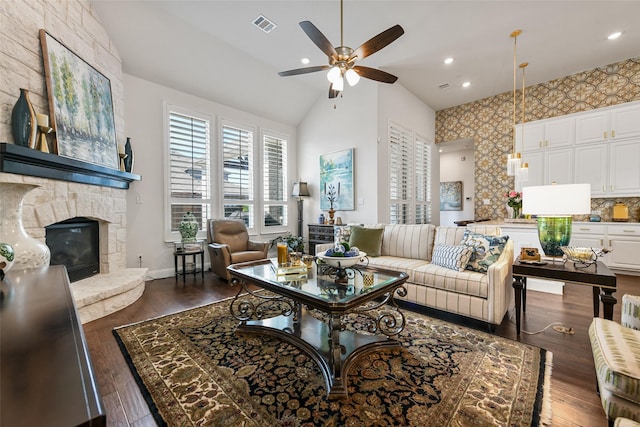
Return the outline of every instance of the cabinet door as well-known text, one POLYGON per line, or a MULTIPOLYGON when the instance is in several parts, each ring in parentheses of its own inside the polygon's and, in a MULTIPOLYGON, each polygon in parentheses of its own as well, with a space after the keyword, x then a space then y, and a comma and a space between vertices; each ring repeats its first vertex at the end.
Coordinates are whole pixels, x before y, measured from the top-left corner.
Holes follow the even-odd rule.
POLYGON ((574 168, 573 151, 572 147, 567 149, 560 149, 546 150, 544 154, 544 176, 545 174, 544 184, 548 185, 554 182, 558 184, 572 184, 574 181, 574 168))
POLYGON ((613 109, 611 112, 611 135, 612 139, 617 140, 625 138, 633 138, 640 137, 640 104, 631 106, 613 109))
POLYGON ((606 194, 608 190, 608 146, 602 143, 600 144, 594 144, 579 146, 575 146, 575 183, 587 183, 591 184, 591 196, 602 196, 606 194))
POLYGON ((553 148, 573 145, 574 139, 574 118, 566 118, 564 119, 557 119, 546 122, 544 132, 544 142, 545 148, 553 148))
POLYGON ((529 152, 523 154, 523 162, 528 163, 529 169, 529 173, 527 181, 523 183, 523 186, 535 186, 544 185, 544 154, 541 150, 536 152, 529 152))
POLYGON ((601 142, 607 139, 609 135, 608 131, 609 127, 609 112, 598 112, 576 116, 576 144, 597 142, 601 142))
POLYGON ((607 254, 608 258, 607 265, 610 267, 636 271, 640 270, 640 240, 614 236, 610 236, 608 241, 611 252, 607 254))
POLYGON ((609 153, 610 157, 609 168, 610 168, 609 179, 610 186, 609 190, 612 195, 620 195, 637 196, 640 191, 640 140, 633 140, 609 143, 609 153))
POLYGON ((526 152, 543 148, 544 132, 544 123, 534 122, 532 123, 526 123, 524 126, 520 125, 515 125, 516 143, 516 151, 526 152), (524 140, 523 136, 524 133, 524 140))

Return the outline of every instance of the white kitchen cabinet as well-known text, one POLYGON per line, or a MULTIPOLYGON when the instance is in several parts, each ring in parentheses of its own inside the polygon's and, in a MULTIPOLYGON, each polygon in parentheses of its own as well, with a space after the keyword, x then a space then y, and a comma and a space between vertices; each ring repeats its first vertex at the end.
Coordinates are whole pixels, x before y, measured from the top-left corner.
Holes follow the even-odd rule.
POLYGON ((612 268, 635 271, 640 271, 640 224, 636 223, 631 223, 622 225, 609 225, 607 228, 607 241, 608 247, 611 251, 608 255, 608 260, 607 265, 612 268))
POLYGON ((609 167, 608 154, 609 148, 606 144, 598 143, 596 144, 591 144, 576 146, 574 155, 575 159, 575 183, 589 183, 591 186, 591 193, 592 197, 603 197, 608 194, 609 186, 609 179, 608 175, 609 167))
POLYGON ((549 185, 553 183, 562 184, 574 184, 574 153, 573 148, 565 148, 563 149, 553 149, 545 150, 544 155, 544 185, 549 185))
POLYGON ((609 144, 609 194, 616 196, 624 196, 637 197, 640 193, 640 139, 634 140, 617 141, 609 144))
MULTIPOLYGON (((607 235, 607 227, 605 224, 597 223, 572 223, 572 234, 570 242, 570 246, 579 247, 589 247, 595 250, 599 250, 604 248, 608 248, 606 239, 607 235)), ((599 259, 608 265, 608 255, 603 256, 599 259)))
POLYGON ((573 145, 575 124, 573 117, 561 118, 548 119, 527 123, 523 126, 517 124, 515 128, 516 138, 516 145, 517 151, 521 148, 523 152, 528 152, 534 150, 550 148, 567 147, 573 145), (524 141, 522 136, 524 133, 524 141))
POLYGON ((619 140, 635 138, 640 138, 640 103, 635 102, 630 105, 608 107, 608 108, 589 113, 578 113, 576 116, 576 129, 575 140, 576 144, 580 144, 619 140))
MULTIPOLYGON (((529 171, 528 178, 523 184, 523 186, 535 186, 544 185, 545 181, 544 168, 544 152, 540 150, 532 152, 526 152, 522 154, 522 161, 528 163, 528 167, 529 171)), ((519 192, 522 189, 518 189, 519 192)))

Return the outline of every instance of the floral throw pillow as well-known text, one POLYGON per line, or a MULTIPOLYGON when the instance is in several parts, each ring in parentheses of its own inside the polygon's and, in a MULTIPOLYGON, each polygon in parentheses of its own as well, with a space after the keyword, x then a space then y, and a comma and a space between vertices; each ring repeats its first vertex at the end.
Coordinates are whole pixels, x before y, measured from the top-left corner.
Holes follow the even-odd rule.
POLYGON ((472 251, 471 256, 466 268, 468 270, 485 273, 487 272, 490 265, 496 262, 502 253, 510 236, 494 236, 475 233, 466 229, 461 244, 467 247, 472 251))
POLYGON ((464 271, 470 259, 472 252, 469 247, 462 245, 457 246, 439 245, 435 245, 432 257, 432 264, 458 271, 464 271))

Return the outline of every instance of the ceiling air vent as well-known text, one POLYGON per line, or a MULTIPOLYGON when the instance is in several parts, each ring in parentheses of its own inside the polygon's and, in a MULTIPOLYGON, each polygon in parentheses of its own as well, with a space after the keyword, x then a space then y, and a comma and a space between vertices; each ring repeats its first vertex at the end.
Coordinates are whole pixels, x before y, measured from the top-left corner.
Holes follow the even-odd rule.
POLYGON ((272 31, 276 26, 276 24, 271 21, 263 15, 259 15, 252 23, 266 33, 268 33, 272 31))
POLYGON ((451 86, 447 83, 443 83, 438 86, 440 90, 441 89, 447 89, 451 86))

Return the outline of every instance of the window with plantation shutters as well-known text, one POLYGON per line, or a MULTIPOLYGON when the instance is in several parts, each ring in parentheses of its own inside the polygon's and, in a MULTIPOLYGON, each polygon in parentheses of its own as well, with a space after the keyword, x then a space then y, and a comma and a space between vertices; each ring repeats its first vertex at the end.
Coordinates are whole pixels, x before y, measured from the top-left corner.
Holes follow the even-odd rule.
POLYGON ((256 227, 255 214, 255 195, 254 191, 255 181, 254 172, 255 168, 254 149, 254 132, 251 128, 247 128, 222 121, 222 140, 223 184, 224 212, 224 217, 243 220, 249 229, 256 227))
POLYGON ((266 134, 264 134, 262 147, 263 153, 263 195, 264 219, 263 226, 267 229, 288 225, 287 208, 288 191, 287 176, 287 140, 266 134))
POLYGON ((210 161, 210 119, 206 117, 198 117, 171 110, 169 114, 169 175, 170 221, 170 232, 177 232, 183 215, 188 212, 193 213, 200 225, 200 230, 206 229, 206 220, 210 215, 211 198, 210 193, 211 184, 210 161))
POLYGON ((388 133, 389 137, 389 189, 390 223, 401 224, 427 223, 431 222, 430 197, 430 144, 423 138, 414 136, 414 132, 389 121, 388 133))

